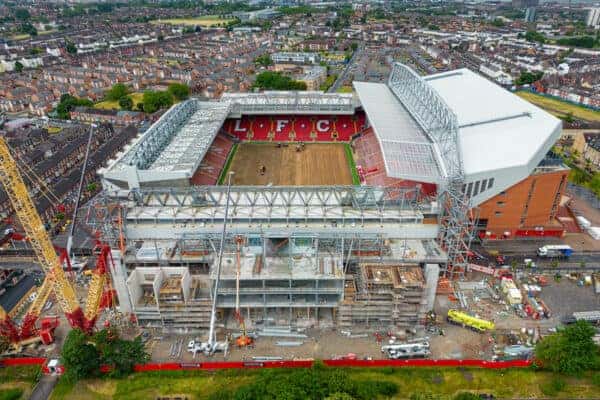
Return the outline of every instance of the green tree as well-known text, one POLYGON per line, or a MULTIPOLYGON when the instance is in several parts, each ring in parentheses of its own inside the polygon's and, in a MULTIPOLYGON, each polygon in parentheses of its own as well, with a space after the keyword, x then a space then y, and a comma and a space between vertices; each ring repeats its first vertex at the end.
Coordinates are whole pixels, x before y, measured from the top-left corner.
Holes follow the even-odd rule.
POLYGON ((98 373, 100 365, 100 356, 95 346, 89 343, 84 332, 79 329, 73 329, 68 334, 63 346, 61 356, 61 361, 65 368, 65 379, 72 382, 76 381, 80 379, 92 376, 98 373))
POLYGON ((546 37, 542 34, 536 31, 527 31, 524 37, 527 41, 532 42, 537 42, 542 44, 546 42, 546 37))
POLYGON ((70 111, 74 108, 78 106, 93 107, 93 102, 88 99, 77 98, 68 94, 64 94, 61 96, 60 103, 57 105, 56 112, 59 118, 64 119, 70 119, 70 111))
POLYGON ((106 365, 110 367, 109 377, 122 377, 132 372, 135 365, 144 363, 149 360, 149 356, 146 352, 140 336, 133 340, 127 340, 120 338, 118 333, 115 328, 105 328, 95 334, 92 338, 101 356, 102 365, 106 365))
POLYGON ((72 54, 76 54, 77 52, 77 48, 73 42, 69 41, 67 41, 66 44, 66 49, 67 53, 72 54))
POLYGON ((166 108, 170 107, 173 103, 173 96, 169 92, 157 91, 153 91, 149 90, 144 92, 143 99, 143 111, 147 113, 153 113, 157 111, 162 108, 166 108))
POLYGON ((352 51, 356 51, 358 47, 358 43, 354 42, 352 42, 350 46, 352 51))
POLYGON ((180 101, 184 100, 188 98, 190 94, 190 89, 188 85, 181 83, 173 83, 168 86, 168 92, 176 99, 180 101))
POLYGON ((505 25, 504 21, 503 20, 499 18, 495 18, 491 23, 492 26, 499 27, 504 27, 505 25))
POLYGON ((128 89, 126 85, 122 83, 118 83, 113 85, 111 89, 106 93, 106 99, 112 101, 117 101, 124 97, 128 95, 128 89))
POLYGON ((256 62, 254 63, 263 67, 267 67, 274 64, 269 54, 264 54, 259 56, 254 60, 256 62))
POLYGON ((476 394, 469 392, 460 392, 453 397, 453 400, 480 400, 480 397, 476 394))
POLYGON ((119 99, 118 103, 121 108, 125 110, 132 110, 133 106, 133 101, 131 97, 129 96, 124 96, 119 99))
POLYGON ((28 22, 24 22, 20 27, 20 31, 23 33, 28 34, 31 36, 37 36, 38 33, 36 28, 30 23, 28 22))
POLYGON ((306 84, 303 82, 294 80, 290 77, 277 72, 266 71, 259 74, 255 80, 254 87, 262 89, 273 90, 306 90, 306 84))
POLYGON ((535 352, 536 359, 541 363, 542 368, 557 372, 573 375, 580 374, 586 371, 600 368, 600 351, 598 346, 594 343, 593 338, 595 334, 595 329, 587 321, 577 321, 575 324, 569 325, 555 333, 547 336, 536 345, 535 352))
POLYGON ((30 19, 32 17, 31 16, 28 10, 24 8, 17 8, 15 11, 15 17, 20 20, 25 21, 30 19))
POLYGON ((23 64, 21 62, 17 61, 16 60, 14 68, 15 72, 22 72, 24 68, 23 64))

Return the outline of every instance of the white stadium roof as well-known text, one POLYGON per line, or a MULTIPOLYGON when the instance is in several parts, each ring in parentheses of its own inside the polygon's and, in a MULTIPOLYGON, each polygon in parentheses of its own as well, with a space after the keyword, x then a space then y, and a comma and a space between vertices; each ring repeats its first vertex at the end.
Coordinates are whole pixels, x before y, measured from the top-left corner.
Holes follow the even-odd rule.
MULTIPOLYGON (((527 177, 542 160, 561 134, 562 122, 555 117, 468 69, 461 69, 419 78, 419 84, 429 86, 458 121, 458 150, 465 184, 473 183, 473 189, 472 204, 478 204, 527 177)), ((443 167, 446 162, 441 155, 433 136, 418 123, 426 119, 429 112, 424 101, 416 105, 423 115, 415 118, 404 105, 413 99, 401 99, 390 87, 390 82, 385 84, 354 82, 356 91, 380 144, 388 175, 392 177, 439 183, 443 178, 443 167), (418 165, 406 166, 409 161, 418 165), (437 161, 437 174, 435 167, 437 161)))
POLYGON ((528 164, 533 161, 536 166, 559 137, 562 124, 559 119, 468 69, 458 70, 424 77, 425 81, 437 92, 458 118, 460 145, 465 175, 473 175, 528 164))
POLYGON ((441 176, 435 153, 434 145, 423 130, 411 116, 398 100, 386 84, 361 82, 354 82, 354 86, 361 100, 363 106, 378 137, 386 166, 387 174, 392 177, 411 178, 417 180, 439 181, 441 176))

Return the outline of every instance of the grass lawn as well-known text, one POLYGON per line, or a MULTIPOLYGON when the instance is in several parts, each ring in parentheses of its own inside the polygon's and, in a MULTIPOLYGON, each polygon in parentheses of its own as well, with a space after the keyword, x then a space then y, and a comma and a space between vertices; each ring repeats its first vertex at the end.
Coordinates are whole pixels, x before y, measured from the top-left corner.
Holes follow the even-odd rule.
POLYGON ((16 367, 0 368, 0 399, 28 399, 40 373, 40 367, 36 366, 24 366, 22 367, 16 367), (10 397, 20 392, 22 397, 10 397))
POLYGON ((16 34, 9 37, 12 40, 22 40, 30 38, 30 35, 28 34, 22 33, 24 34, 16 34))
POLYGON ((574 118, 595 122, 600 122, 600 111, 597 111, 552 98, 551 98, 526 91, 520 91, 515 93, 522 98, 558 116, 563 116, 571 113, 574 118))
POLYGON ((182 18, 166 19, 151 21, 151 23, 156 24, 164 24, 179 25, 194 26, 198 25, 200 26, 209 27, 213 25, 221 24, 226 25, 236 20, 235 19, 229 18, 221 18, 216 15, 207 15, 193 18, 182 18))
MULTIPOLYGON (((121 108, 118 103, 118 101, 110 101, 106 100, 108 101, 103 101, 95 104, 93 108, 102 109, 113 109, 120 110, 121 108)), ((133 109, 135 110, 138 103, 143 102, 143 93, 139 92, 129 94, 133 101, 133 109)))
POLYGON ((337 93, 351 93, 353 92, 353 88, 350 86, 342 86, 338 88, 337 93))
MULTIPOLYGON (((348 370, 353 380, 389 381, 398 384, 398 393, 393 399, 408 399, 415 393, 435 400, 442 399, 451 399, 457 392, 468 391, 493 394, 497 397, 510 398, 520 397, 533 398, 600 398, 600 386, 593 384, 589 376, 582 378, 568 378, 545 372, 539 372, 529 369, 495 370, 442 368, 438 369, 416 368, 397 368, 368 369, 356 368, 348 370), (559 391, 548 389, 550 383, 561 379, 565 384, 563 389, 559 391)), ((51 397, 52 400, 63 399, 150 399, 162 395, 187 395, 189 399, 206 399, 213 393, 237 388, 243 385, 251 383, 254 377, 262 372, 248 370, 242 371, 233 370, 214 373, 194 371, 160 372, 135 374, 128 378, 114 380, 104 379, 84 380, 72 386, 59 382, 51 397)), ((282 374, 290 373, 281 369, 282 374)))

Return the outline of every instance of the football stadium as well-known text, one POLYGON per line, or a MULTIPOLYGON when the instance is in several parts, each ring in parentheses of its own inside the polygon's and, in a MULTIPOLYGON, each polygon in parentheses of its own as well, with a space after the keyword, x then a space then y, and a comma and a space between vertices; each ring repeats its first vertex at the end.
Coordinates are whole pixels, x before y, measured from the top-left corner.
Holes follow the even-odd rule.
POLYGON ((561 132, 561 121, 466 68, 423 77, 396 62, 386 83, 354 82, 355 95, 306 92, 227 93, 216 102, 191 99, 175 105, 101 170, 105 200, 114 204, 102 230, 112 244, 116 268, 112 276, 121 312, 134 314, 141 326, 175 329, 208 329, 214 306, 218 323, 226 324, 241 312, 248 327, 269 323, 303 327, 348 327, 360 324, 394 327, 415 327, 432 308, 439 276, 460 277, 468 268, 469 247, 474 236, 503 237, 526 235, 562 235, 556 215, 568 170, 548 153, 561 132))

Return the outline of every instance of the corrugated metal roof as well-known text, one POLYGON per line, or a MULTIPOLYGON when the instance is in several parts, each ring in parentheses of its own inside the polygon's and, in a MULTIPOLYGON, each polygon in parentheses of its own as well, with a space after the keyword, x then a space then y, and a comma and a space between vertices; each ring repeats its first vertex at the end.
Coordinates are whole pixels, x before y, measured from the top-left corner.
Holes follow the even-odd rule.
POLYGON ((392 92, 387 85, 378 83, 354 82, 354 86, 369 120, 372 125, 378 139, 385 163, 388 176, 397 178, 412 179, 428 182, 437 182, 442 178, 432 143, 421 128, 392 92))

